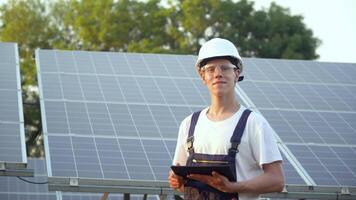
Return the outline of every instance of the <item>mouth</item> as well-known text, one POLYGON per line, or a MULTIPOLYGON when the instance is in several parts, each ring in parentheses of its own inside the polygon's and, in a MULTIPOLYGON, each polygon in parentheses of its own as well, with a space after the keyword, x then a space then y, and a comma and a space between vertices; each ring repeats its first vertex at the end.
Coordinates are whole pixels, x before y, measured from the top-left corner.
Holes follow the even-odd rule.
POLYGON ((218 82, 214 82, 213 85, 224 84, 226 84, 226 82, 222 81, 216 81, 218 82))

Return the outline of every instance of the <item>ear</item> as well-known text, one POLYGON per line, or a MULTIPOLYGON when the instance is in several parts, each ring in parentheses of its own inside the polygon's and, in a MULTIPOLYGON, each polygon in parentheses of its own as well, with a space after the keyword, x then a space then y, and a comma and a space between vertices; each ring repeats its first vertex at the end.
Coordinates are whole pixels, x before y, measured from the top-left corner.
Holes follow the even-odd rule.
POLYGON ((240 69, 238 69, 234 71, 236 76, 235 77, 235 83, 237 83, 240 75, 240 69))

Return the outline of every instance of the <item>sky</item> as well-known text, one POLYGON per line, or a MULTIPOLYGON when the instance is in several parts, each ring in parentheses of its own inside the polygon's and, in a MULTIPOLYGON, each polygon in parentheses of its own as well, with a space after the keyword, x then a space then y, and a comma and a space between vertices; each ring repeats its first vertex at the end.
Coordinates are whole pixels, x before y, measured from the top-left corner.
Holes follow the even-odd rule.
MULTIPOLYGON (((286 8, 288 7, 293 15, 302 15, 304 18, 303 22, 313 31, 314 36, 320 39, 322 43, 317 50, 317 52, 320 56, 319 61, 334 62, 347 62, 356 63, 356 0, 274 0, 279 5, 286 8)), ((270 4, 273 0, 255 0, 255 9, 268 8, 270 4)))
MULTIPOLYGON (((319 61, 334 62, 347 62, 356 63, 356 0, 274 0, 279 5, 286 8, 289 8, 292 15, 302 15, 304 18, 303 22, 313 31, 315 37, 319 38, 323 42, 316 51, 320 56, 319 61)), ((255 2, 255 9, 268 8, 270 4, 273 0, 249 0, 255 2)), ((0 4, 1 4, 8 0, 0 0, 0 4)))

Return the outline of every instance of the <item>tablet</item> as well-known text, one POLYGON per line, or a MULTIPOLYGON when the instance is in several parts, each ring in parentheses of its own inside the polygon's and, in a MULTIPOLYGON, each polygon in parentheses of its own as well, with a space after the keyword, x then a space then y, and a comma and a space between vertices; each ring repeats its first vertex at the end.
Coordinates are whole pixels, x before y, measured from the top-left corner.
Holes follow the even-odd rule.
POLYGON ((187 178, 187 175, 192 174, 212 175, 212 172, 215 171, 222 175, 226 177, 231 181, 236 181, 235 176, 234 176, 232 171, 229 166, 225 165, 227 166, 171 166, 171 168, 175 174, 176 174, 184 178, 187 178))

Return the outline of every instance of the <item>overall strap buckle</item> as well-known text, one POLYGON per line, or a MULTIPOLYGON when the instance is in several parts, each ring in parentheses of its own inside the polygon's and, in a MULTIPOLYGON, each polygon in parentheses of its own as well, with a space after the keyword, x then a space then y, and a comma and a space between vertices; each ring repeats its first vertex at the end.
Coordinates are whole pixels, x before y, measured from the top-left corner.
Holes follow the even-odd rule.
POLYGON ((239 152, 238 147, 240 143, 236 142, 231 142, 231 146, 228 151, 228 154, 233 157, 235 157, 238 152, 239 152))
POLYGON ((193 145, 194 139, 194 135, 187 138, 187 146, 189 154, 190 154, 194 153, 194 149, 193 145))

